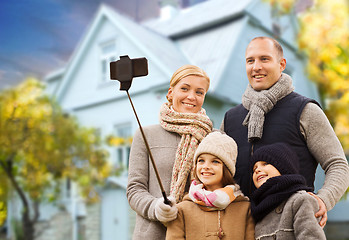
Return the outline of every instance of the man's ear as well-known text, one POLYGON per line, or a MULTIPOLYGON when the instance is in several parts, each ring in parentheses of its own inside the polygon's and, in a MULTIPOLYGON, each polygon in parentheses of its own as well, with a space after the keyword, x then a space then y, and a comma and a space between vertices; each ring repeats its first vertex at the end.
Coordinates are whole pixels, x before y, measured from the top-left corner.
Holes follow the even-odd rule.
POLYGON ((280 68, 281 72, 285 70, 286 66, 286 59, 284 58, 283 57, 280 61, 280 68))

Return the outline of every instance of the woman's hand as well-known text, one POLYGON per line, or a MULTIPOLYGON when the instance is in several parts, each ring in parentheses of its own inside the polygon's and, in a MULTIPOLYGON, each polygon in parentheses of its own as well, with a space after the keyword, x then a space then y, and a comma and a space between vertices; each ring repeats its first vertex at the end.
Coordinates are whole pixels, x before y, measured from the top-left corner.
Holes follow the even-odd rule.
POLYGON ((177 218, 178 209, 177 208, 175 204, 175 199, 171 196, 167 198, 171 201, 171 205, 168 205, 164 203, 164 199, 162 198, 158 198, 155 207, 155 213, 156 217, 159 221, 164 223, 169 222, 177 218))
POLYGON ((316 218, 321 217, 322 217, 319 223, 319 225, 323 228, 325 227, 327 220, 327 210, 326 206, 322 200, 323 199, 319 198, 316 194, 309 192, 308 193, 317 199, 319 206, 319 210, 315 215, 316 218))

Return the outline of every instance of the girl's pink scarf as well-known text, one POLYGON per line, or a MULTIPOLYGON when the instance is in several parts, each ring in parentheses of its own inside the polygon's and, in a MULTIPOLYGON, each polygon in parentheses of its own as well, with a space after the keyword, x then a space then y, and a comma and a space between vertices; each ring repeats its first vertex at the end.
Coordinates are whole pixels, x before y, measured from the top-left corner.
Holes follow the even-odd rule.
POLYGON ((211 191, 205 190, 203 184, 199 183, 195 180, 193 180, 190 187, 189 192, 189 196, 193 202, 199 205, 204 210, 209 211, 222 210, 224 209, 239 196, 244 196, 240 189, 239 185, 236 184, 232 185, 228 185, 223 188, 215 189, 217 190, 211 191))

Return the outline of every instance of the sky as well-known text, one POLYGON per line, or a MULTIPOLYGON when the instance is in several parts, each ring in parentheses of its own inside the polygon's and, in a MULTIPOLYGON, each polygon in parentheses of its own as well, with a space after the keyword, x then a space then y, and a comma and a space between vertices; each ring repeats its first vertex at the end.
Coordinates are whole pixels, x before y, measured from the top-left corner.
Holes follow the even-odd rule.
POLYGON ((107 4, 115 9, 119 12, 129 16, 133 19, 138 20, 145 20, 157 16, 159 11, 158 4, 159 0, 1 0, 0 5, 0 89, 6 87, 10 87, 22 81, 27 77, 35 77, 41 80, 50 72, 64 67, 78 43, 86 32, 89 24, 91 23, 101 3, 107 4))

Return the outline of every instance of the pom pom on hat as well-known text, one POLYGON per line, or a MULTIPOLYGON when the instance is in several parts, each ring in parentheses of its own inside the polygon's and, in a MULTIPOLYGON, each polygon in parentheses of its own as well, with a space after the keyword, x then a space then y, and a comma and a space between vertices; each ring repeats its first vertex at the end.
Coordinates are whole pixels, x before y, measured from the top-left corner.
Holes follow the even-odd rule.
POLYGON ((235 141, 230 137, 224 133, 218 132, 220 131, 216 131, 209 134, 202 140, 197 149, 194 156, 194 162, 196 163, 197 158, 202 154, 205 153, 211 154, 219 158, 226 166, 234 177, 235 173, 235 167, 237 155, 237 145, 235 141))
POLYGON ((281 175, 290 174, 299 174, 299 159, 297 155, 291 148, 288 144, 284 143, 276 143, 274 144, 266 145, 259 148, 255 151, 251 159, 251 170, 253 173, 253 168, 255 163, 259 161, 263 161, 268 163, 272 165, 279 171, 281 175))

